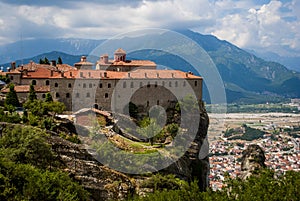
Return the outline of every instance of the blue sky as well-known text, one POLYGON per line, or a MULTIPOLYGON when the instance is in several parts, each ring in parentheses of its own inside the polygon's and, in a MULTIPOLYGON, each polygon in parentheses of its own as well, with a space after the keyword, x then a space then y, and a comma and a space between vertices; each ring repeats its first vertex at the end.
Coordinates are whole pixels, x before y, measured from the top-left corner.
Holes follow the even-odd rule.
POLYGON ((144 28, 157 28, 176 29, 185 28, 194 30, 204 34, 211 34, 217 36, 219 39, 226 40, 242 48, 251 49, 258 51, 271 51, 281 55, 300 56, 300 5, 299 0, 182 0, 94 0, 89 1, 77 0, 55 0, 49 1, 27 0, 0 0, 0 45, 22 39, 35 38, 82 38, 99 39, 108 38, 121 33, 144 28))

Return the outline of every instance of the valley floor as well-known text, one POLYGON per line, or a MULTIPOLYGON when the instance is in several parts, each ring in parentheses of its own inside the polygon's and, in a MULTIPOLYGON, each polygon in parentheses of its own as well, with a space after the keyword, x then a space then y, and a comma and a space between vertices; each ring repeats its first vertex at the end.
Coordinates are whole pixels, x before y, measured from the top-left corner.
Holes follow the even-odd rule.
POLYGON ((210 182, 213 189, 219 189, 222 187, 225 173, 228 172, 232 178, 240 175, 240 159, 242 155, 242 151, 250 144, 257 144, 263 148, 265 152, 267 167, 273 169, 278 172, 283 172, 290 170, 300 171, 300 114, 286 113, 257 113, 253 114, 249 113, 231 113, 227 114, 209 114, 210 120, 210 127, 208 133, 210 145, 210 163, 211 167, 210 178, 210 182), (238 128, 245 124, 249 127, 261 130, 265 132, 262 138, 250 141, 240 140, 229 140, 223 136, 226 130, 238 128))

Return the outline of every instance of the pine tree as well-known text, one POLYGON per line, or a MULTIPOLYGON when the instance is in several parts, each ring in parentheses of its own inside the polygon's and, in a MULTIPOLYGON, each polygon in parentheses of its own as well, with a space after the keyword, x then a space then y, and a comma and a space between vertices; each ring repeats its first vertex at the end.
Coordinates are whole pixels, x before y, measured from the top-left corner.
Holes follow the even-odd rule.
POLYGON ((53 100, 52 96, 50 92, 49 91, 46 95, 45 100, 45 102, 53 102, 53 100))
POLYGON ((15 85, 11 84, 9 86, 9 91, 6 95, 5 104, 6 107, 10 106, 19 107, 20 105, 18 98, 18 97, 15 90, 14 91, 14 86, 15 85))
POLYGON ((33 85, 30 85, 29 93, 28 100, 31 101, 37 100, 37 96, 33 85))
POLYGON ((40 59, 39 62, 39 64, 45 64, 44 60, 40 59))
POLYGON ((57 64, 63 64, 62 58, 59 56, 58 59, 57 64))
POLYGON ((50 62, 46 56, 44 59, 44 64, 50 65, 50 62))

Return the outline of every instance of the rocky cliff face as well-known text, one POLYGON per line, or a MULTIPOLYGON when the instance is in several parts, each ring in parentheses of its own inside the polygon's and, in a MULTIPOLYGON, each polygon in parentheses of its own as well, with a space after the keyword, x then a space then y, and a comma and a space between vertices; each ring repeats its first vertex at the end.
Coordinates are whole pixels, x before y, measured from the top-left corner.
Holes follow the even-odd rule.
MULTIPOLYGON (((119 200, 126 199, 129 195, 136 194, 143 195, 147 192, 151 192, 151 188, 144 188, 140 185, 152 175, 139 175, 125 174, 114 170, 100 163, 86 148, 83 144, 75 144, 65 140, 57 136, 53 135, 49 140, 52 146, 52 148, 66 167, 64 170, 69 173, 69 175, 82 184, 91 194, 91 198, 94 200, 101 200, 114 199, 119 200)), ((208 149, 207 136, 207 132, 209 121, 208 116, 202 104, 199 124, 196 136, 190 144, 189 149, 179 159, 169 166, 157 172, 164 175, 173 174, 178 178, 188 181, 192 181, 194 178, 198 178, 200 190, 205 190, 209 185, 208 179, 209 169, 208 149)), ((110 139, 118 139, 119 144, 121 139, 125 137, 118 138, 120 134, 116 133, 112 129, 108 131, 110 139)))
POLYGON ((266 167, 265 162, 265 157, 263 149, 258 145, 254 144, 252 144, 248 146, 246 150, 244 150, 242 154, 241 169, 241 179, 245 180, 253 174, 258 170, 266 167))

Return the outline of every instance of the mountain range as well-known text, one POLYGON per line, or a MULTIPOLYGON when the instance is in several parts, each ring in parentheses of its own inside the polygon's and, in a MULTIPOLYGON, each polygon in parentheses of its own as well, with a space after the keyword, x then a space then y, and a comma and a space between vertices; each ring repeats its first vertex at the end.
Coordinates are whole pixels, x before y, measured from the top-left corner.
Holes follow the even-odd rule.
MULTIPOLYGON (((248 52, 226 41, 221 40, 211 35, 203 35, 199 33, 188 30, 184 30, 179 32, 192 39, 204 49, 212 59, 220 74, 226 90, 227 102, 232 103, 259 103, 285 101, 291 98, 300 97, 300 73, 290 70, 283 65, 276 62, 267 61, 256 56, 253 52, 248 52)), ((27 63, 31 60, 37 62, 42 58, 46 57, 50 60, 56 59, 60 56, 64 62, 72 65, 80 60, 80 55, 86 55, 105 40, 73 39, 38 39, 36 40, 26 40, 6 45, 0 46, 0 62, 4 68, 9 66, 9 62, 14 61, 18 64, 27 63)), ((128 59, 148 59, 153 61, 162 66, 173 66, 171 68, 186 71, 193 71, 193 67, 178 56, 172 55, 162 52, 150 50, 142 50, 133 52, 128 54, 128 59)), ((209 93, 204 85, 204 100, 210 103, 209 93)))

